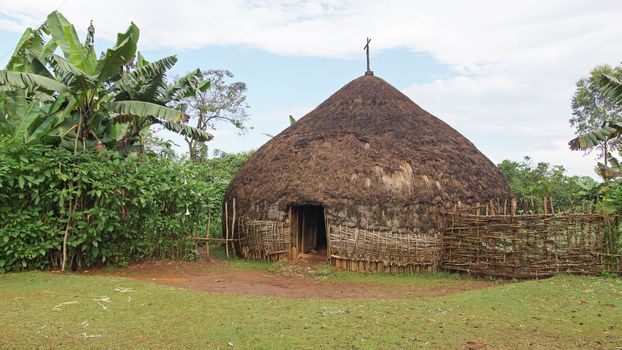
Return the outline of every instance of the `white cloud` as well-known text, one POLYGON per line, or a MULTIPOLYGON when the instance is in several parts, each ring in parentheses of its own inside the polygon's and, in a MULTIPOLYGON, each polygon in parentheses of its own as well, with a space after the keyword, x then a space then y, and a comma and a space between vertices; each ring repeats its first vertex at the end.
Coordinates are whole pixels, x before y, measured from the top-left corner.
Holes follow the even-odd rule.
MULTIPOLYGON (((184 0, 88 1, 68 0, 60 10, 79 28, 86 28, 90 19, 94 19, 97 37, 111 39, 132 20, 142 29, 141 47, 189 49, 212 45, 245 45, 281 55, 335 57, 360 56, 364 37, 372 37, 372 53, 391 48, 403 48, 428 54, 449 67, 458 77, 410 86, 405 92, 421 105, 462 131, 491 156, 504 151, 508 158, 518 153, 538 154, 544 159, 568 161, 567 167, 590 174, 592 163, 565 149, 565 144, 572 134, 567 122, 570 115, 569 105, 575 82, 595 65, 603 63, 617 64, 622 58, 622 46, 617 44, 622 30, 622 3, 615 0, 594 1, 542 0, 522 1, 464 1, 350 0, 323 1, 286 0, 214 1, 184 0)), ((38 24, 57 4, 48 1, 26 0, 0 0, 0 28, 14 31, 25 26, 38 24)))
MULTIPOLYGON (((174 2, 159 0, 118 1, 84 1, 68 0, 60 9, 79 28, 86 28, 90 19, 95 21, 98 36, 111 39, 132 20, 143 30, 141 44, 151 47, 195 48, 210 45, 243 44, 280 54, 328 56, 333 57, 359 55, 365 35, 373 37, 373 48, 377 50, 400 47, 431 53, 444 63, 465 66, 499 62, 503 60, 551 62, 564 58, 564 47, 584 48, 599 43, 612 43, 607 39, 616 39, 622 24, 616 20, 622 13, 622 6, 617 1, 524 1, 520 2, 480 1, 458 2, 454 1, 350 0, 327 1, 285 0, 216 1, 180 0, 174 2)), ((0 13, 18 25, 10 29, 40 23, 58 4, 50 1, 34 0, 0 0, 0 13)), ((604 46, 601 51, 612 50, 604 46)), ((594 54, 586 51, 583 56, 594 54)))
POLYGON ((544 161, 565 166, 573 174, 591 174, 594 163, 592 157, 582 157, 581 152, 573 152, 568 149, 567 142, 573 137, 573 132, 568 125, 568 119, 571 113, 570 102, 572 91, 558 81, 544 82, 541 75, 523 75, 485 70, 477 74, 436 81, 426 84, 415 84, 404 91, 423 108, 438 116, 470 139, 494 161, 499 162, 504 159, 518 160, 529 154, 536 161, 544 161))

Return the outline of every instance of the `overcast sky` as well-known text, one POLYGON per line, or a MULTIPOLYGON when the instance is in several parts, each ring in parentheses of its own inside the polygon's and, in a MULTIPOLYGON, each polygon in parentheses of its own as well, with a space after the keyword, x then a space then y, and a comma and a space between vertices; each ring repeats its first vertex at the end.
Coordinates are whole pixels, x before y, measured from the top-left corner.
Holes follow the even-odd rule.
POLYGON ((527 154, 535 160, 564 165, 571 174, 593 175, 594 157, 568 150, 567 143, 574 135, 567 121, 571 115, 570 103, 577 79, 587 75, 593 66, 605 63, 615 65, 621 61, 622 1, 385 1, 231 1, 158 1, 0 0, 0 53, 3 65, 25 27, 39 25, 50 11, 58 8, 83 33, 91 18, 96 26, 96 48, 103 51, 132 20, 141 30, 139 48, 149 60, 176 53, 180 59, 174 71, 180 74, 194 68, 231 70, 237 79, 247 83, 252 130, 242 136, 224 126, 215 131, 211 147, 229 151, 256 149, 268 139, 262 133, 277 133, 288 125, 288 114, 301 117, 346 83, 362 74, 365 68, 364 45, 366 36, 372 37, 372 69, 423 107, 461 132, 495 163, 505 159, 519 160, 527 154))

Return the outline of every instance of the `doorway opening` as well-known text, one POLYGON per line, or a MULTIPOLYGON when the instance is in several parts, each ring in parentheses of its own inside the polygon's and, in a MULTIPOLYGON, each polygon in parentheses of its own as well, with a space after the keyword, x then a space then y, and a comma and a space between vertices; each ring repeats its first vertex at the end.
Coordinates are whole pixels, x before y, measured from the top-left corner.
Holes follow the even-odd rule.
POLYGON ((291 209, 292 244, 291 248, 292 258, 304 257, 327 258, 327 240, 325 222, 324 210, 323 206, 315 205, 305 205, 303 206, 292 206, 291 209))

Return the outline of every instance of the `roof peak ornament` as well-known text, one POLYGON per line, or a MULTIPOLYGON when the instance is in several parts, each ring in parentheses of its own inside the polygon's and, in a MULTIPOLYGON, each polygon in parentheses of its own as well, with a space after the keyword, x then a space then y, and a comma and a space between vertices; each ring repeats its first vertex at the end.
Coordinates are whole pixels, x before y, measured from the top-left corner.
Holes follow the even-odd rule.
POLYGON ((369 44, 371 40, 370 38, 367 38, 366 44, 363 49, 366 50, 367 65, 367 69, 365 73, 366 76, 372 76, 374 75, 373 71, 370 70, 370 65, 369 48, 369 44))

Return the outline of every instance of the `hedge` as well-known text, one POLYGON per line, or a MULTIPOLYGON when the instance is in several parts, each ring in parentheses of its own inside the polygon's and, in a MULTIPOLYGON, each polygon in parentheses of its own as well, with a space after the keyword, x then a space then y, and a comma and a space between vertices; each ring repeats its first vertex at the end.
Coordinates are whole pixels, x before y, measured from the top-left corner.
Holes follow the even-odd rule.
POLYGON ((205 165, 151 155, 123 155, 111 151, 72 153, 65 150, 41 145, 23 145, 2 138, 0 142, 0 272, 59 267, 62 261, 63 236, 68 235, 67 243, 68 265, 74 269, 109 263, 121 264, 152 257, 160 258, 193 259, 195 252, 191 237, 199 232, 204 236, 208 207, 218 218, 221 199, 228 181, 206 176, 205 165))

